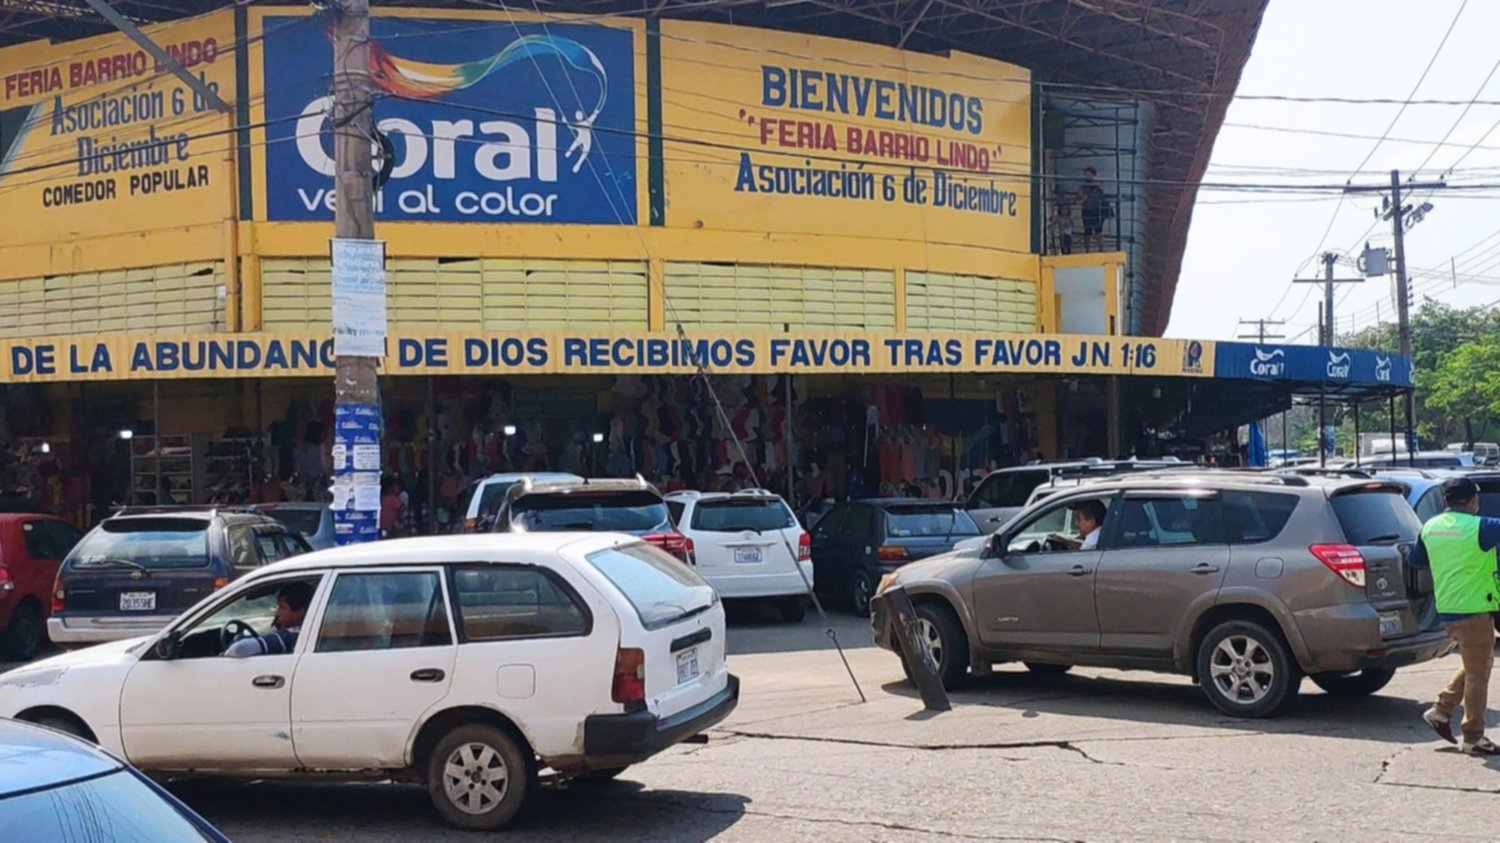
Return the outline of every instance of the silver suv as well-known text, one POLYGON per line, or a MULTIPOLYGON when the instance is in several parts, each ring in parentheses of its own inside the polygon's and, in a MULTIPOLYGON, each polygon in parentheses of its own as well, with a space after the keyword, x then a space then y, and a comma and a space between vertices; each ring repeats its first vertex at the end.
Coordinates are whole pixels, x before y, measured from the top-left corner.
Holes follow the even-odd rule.
POLYGON ((1129 475, 1054 494, 1024 511, 983 545, 907 565, 883 581, 871 607, 876 643, 893 651, 898 647, 884 593, 903 586, 915 602, 921 636, 950 688, 1000 662, 1019 661, 1038 674, 1061 674, 1074 665, 1156 670, 1191 675, 1218 709, 1240 717, 1273 717, 1293 704, 1304 675, 1332 695, 1371 695, 1388 684, 1396 668, 1444 656, 1453 646, 1437 621, 1429 573, 1405 564, 1421 526, 1397 483, 1366 479, 1284 476, 1247 472, 1180 470, 1129 475), (1069 509, 1094 500, 1106 511, 1096 550, 1071 549, 1069 509))

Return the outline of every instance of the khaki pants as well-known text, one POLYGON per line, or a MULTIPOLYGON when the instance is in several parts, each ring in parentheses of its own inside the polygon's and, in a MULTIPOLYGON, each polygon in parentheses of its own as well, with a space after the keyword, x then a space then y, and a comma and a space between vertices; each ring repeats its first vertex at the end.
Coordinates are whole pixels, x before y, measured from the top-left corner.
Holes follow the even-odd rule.
POLYGON ((1495 630, 1491 614, 1481 614, 1445 626, 1447 632, 1458 644, 1462 665, 1439 696, 1435 707, 1438 714, 1445 718, 1450 718, 1461 702, 1465 711, 1461 726, 1464 741, 1473 743, 1484 736, 1489 681, 1494 660, 1495 630))

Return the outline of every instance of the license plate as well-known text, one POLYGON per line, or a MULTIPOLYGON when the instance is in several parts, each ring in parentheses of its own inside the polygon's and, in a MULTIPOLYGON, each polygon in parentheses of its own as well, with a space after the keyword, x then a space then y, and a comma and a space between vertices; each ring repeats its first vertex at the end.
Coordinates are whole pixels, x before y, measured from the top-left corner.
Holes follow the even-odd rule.
POLYGON ((699 677, 700 671, 698 648, 692 648, 677 655, 677 685, 683 684, 699 677))
POLYGON ((1392 637, 1400 634, 1403 628, 1400 614, 1395 612, 1382 612, 1379 616, 1379 623, 1380 633, 1382 637, 1392 637))
POLYGON ((152 592, 124 592, 119 595, 119 611, 154 611, 156 607, 156 594, 152 592))
POLYGON ((737 563, 749 563, 754 564, 763 562, 762 551, 760 548, 736 548, 734 552, 734 561, 737 563))

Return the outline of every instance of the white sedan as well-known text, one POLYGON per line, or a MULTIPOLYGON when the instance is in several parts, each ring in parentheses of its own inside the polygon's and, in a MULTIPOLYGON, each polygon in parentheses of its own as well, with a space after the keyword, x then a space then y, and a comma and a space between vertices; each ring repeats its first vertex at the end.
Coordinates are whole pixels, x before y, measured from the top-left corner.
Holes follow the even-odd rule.
POLYGON ((687 567, 658 549, 621 535, 556 533, 458 536, 391 541, 312 553, 265 567, 201 602, 156 635, 75 651, 0 675, 0 714, 64 729, 94 741, 144 770, 264 777, 383 770, 398 779, 423 781, 439 814, 461 829, 496 829, 513 819, 547 767, 568 780, 604 779, 720 722, 737 706, 739 682, 727 671, 724 612, 715 591, 687 567), (236 658, 224 655, 236 642, 255 637, 234 650, 267 653, 236 658))

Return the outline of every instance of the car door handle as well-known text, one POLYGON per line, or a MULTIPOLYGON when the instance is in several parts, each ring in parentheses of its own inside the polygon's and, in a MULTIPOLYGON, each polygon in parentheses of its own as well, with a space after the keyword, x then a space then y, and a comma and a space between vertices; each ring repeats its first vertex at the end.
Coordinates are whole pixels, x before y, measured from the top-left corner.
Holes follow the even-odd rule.
POLYGON ((1203 575, 1214 573, 1220 570, 1218 566, 1207 563, 1201 563, 1189 569, 1189 572, 1194 574, 1203 575))
POLYGON ((275 689, 283 687, 285 683, 284 677, 277 675, 264 675, 253 678, 252 685, 259 688, 275 689))
POLYGON ((443 680, 446 674, 443 670, 434 668, 414 670, 410 675, 410 680, 417 682, 439 682, 443 680))
POLYGON ((1075 565, 1067 572, 1069 576, 1077 577, 1084 576, 1090 573, 1091 570, 1082 565, 1075 565))

